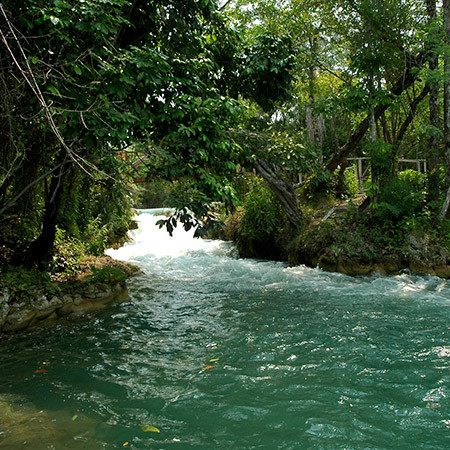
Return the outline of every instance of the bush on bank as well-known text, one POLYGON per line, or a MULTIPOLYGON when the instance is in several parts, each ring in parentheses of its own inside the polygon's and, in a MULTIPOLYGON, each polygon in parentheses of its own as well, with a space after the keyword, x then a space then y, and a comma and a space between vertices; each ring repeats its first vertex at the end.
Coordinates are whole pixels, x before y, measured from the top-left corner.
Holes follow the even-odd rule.
POLYGON ((326 197, 317 198, 302 196, 301 203, 305 219, 304 227, 293 234, 286 225, 278 202, 264 182, 257 178, 252 179, 242 204, 226 221, 222 237, 236 241, 241 256, 248 257, 282 259, 294 264, 305 264, 313 267, 318 266, 325 270, 338 271, 354 275, 378 271, 383 274, 396 273, 403 269, 409 269, 417 273, 428 273, 446 278, 450 277, 450 221, 446 220, 440 224, 436 224, 431 211, 426 202, 426 181, 424 176, 414 171, 404 171, 380 189, 377 200, 367 209, 361 211, 351 199, 356 193, 353 183, 346 181, 352 190, 345 195, 351 200, 344 202, 329 193, 326 197), (341 211, 333 214, 326 221, 322 221, 327 212, 335 205, 341 205, 341 211))

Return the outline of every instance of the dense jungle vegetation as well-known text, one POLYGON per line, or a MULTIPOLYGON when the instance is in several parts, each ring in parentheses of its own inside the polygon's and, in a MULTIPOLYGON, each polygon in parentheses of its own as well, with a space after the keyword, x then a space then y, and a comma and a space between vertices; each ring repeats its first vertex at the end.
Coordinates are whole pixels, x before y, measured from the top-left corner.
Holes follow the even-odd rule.
POLYGON ((399 266, 413 258, 448 265, 450 242, 450 1, 422 0, 258 0, 4 0, 0 5, 0 265, 2 272, 17 266, 69 273, 86 254, 100 255, 106 247, 123 238, 131 222, 138 191, 143 191, 141 204, 170 204, 178 212, 165 223, 169 232, 180 222, 188 229, 201 217, 206 228, 228 214, 228 234, 239 242, 242 253, 316 264, 320 255, 324 262, 341 254, 363 262, 396 256, 399 266), (358 179, 352 158, 364 158, 364 179, 358 179), (345 201, 344 213, 325 215, 329 209, 345 201), (398 163, 400 159, 423 161, 398 163), (220 212, 211 214, 213 204, 220 212))

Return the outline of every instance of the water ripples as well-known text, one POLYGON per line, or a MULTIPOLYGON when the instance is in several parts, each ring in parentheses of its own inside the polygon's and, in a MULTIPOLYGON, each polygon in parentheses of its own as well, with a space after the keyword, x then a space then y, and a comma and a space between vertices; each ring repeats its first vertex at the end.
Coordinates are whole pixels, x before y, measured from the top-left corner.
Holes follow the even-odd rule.
MULTIPOLYGON (((56 426, 52 436, 54 448, 119 448, 127 440, 132 448, 164 448, 171 445, 187 448, 440 448, 448 447, 450 346, 448 326, 450 289, 448 281, 406 274, 396 277, 349 277, 304 267, 289 267, 282 263, 239 259, 230 243, 197 240, 177 229, 173 239, 153 226, 158 217, 143 212, 139 217, 142 225, 134 234, 135 242, 113 253, 115 257, 139 263, 145 272, 130 282, 131 303, 117 305, 82 322, 7 338, 2 350, 2 390, 17 396, 8 403, 24 413, 20 406, 26 400, 28 415, 45 409, 48 421, 56 426), (31 373, 46 359, 50 371, 40 378, 31 373), (140 423, 159 427, 161 434, 142 432, 140 423)), ((3 441, 0 433, 0 445, 15 442, 10 434, 3 441)), ((40 442, 44 434, 35 436, 26 442, 40 442)))

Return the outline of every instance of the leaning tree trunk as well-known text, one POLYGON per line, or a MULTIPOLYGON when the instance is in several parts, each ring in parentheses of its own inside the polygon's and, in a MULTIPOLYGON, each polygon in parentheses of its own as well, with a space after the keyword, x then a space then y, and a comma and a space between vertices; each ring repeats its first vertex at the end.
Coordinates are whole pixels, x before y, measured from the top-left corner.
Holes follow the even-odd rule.
MULTIPOLYGON (((333 173, 342 162, 357 146, 366 133, 370 126, 371 115, 369 114, 357 127, 345 144, 339 150, 328 163, 326 169, 333 173)), ((418 77, 417 68, 422 66, 423 62, 423 54, 416 57, 409 55, 406 61, 407 66, 404 72, 390 90, 390 94, 396 97, 410 87, 418 77)), ((375 120, 377 120, 390 106, 386 103, 376 105, 374 110, 375 120)))
POLYGON ((274 169, 268 162, 261 158, 258 158, 255 163, 255 167, 260 176, 267 182, 277 198, 279 200, 289 222, 294 228, 299 228, 303 221, 303 217, 297 203, 297 199, 292 185, 278 177, 277 173, 274 169))

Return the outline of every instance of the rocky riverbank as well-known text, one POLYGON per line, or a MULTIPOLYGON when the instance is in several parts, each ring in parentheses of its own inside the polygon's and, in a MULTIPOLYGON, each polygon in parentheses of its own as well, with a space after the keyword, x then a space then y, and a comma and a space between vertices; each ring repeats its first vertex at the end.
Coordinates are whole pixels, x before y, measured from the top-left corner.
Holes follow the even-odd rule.
POLYGON ((241 257, 252 257, 287 261, 292 265, 304 264, 310 267, 318 267, 325 271, 342 273, 350 276, 365 275, 376 273, 383 275, 396 275, 405 271, 420 275, 430 275, 450 280, 450 251, 446 238, 436 233, 418 233, 402 234, 400 230, 392 229, 386 230, 369 223, 359 223, 353 218, 349 220, 343 207, 344 214, 325 214, 326 210, 316 212, 305 227, 295 232, 284 227, 263 239, 256 233, 249 237, 242 225, 243 211, 238 210, 228 218, 218 237, 236 242, 241 257))
POLYGON ((0 289, 0 332, 4 333, 22 331, 32 327, 43 325, 61 318, 74 318, 106 307, 109 303, 129 301, 126 280, 139 270, 134 266, 118 262, 106 257, 88 259, 83 266, 83 270, 66 279, 53 279, 48 282, 34 285, 30 283, 17 286, 13 283, 3 280, 0 289))

